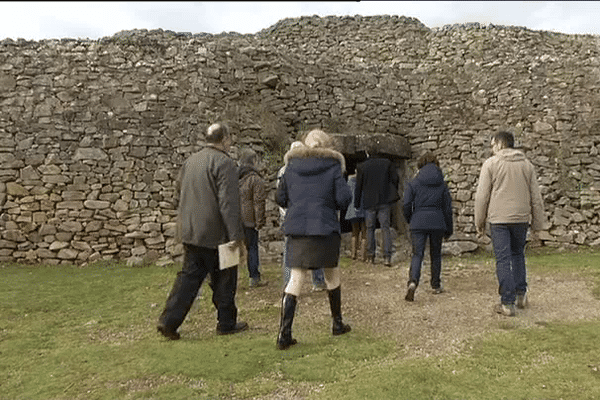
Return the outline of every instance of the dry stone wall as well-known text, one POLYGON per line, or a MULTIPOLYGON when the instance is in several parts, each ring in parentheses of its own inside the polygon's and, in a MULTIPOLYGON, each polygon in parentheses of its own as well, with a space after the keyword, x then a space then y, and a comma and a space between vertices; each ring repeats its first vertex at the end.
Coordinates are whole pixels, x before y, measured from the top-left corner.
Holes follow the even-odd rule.
MULTIPOLYGON (((489 154, 489 135, 501 128, 513 129, 518 141, 536 167, 551 225, 541 236, 544 246, 600 245, 600 160, 600 78, 599 37, 588 35, 569 35, 511 27, 471 24, 429 29, 414 18, 390 16, 356 17, 306 17, 284 20, 254 35, 227 33, 217 35, 138 30, 122 32, 97 41, 68 39, 33 42, 9 39, 0 41, 0 260, 43 263, 80 263, 101 259, 127 259, 132 261, 179 258, 183 252, 175 239, 176 206, 175 179, 184 159, 202 147, 205 128, 216 120, 228 121, 237 137, 233 157, 242 146, 252 147, 263 156, 262 170, 272 190, 283 152, 305 130, 317 126, 336 133, 388 133, 408 138, 415 157, 429 149, 439 156, 453 196, 456 226, 449 248, 456 253, 476 248, 472 200, 481 164, 489 154)), ((282 242, 272 195, 268 201, 268 225, 261 234, 266 253, 278 254, 282 242)))

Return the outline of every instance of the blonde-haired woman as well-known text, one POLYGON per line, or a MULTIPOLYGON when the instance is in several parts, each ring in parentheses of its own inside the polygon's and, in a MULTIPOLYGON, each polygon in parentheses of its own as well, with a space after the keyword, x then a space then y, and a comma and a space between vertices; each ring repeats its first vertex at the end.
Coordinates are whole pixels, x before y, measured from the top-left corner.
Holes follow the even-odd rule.
POLYGON ((340 271, 338 265, 341 241, 338 211, 347 208, 352 198, 350 189, 343 176, 345 169, 345 161, 343 155, 332 148, 333 142, 330 136, 321 130, 311 130, 304 140, 305 146, 289 150, 284 157, 286 167, 277 188, 276 201, 278 205, 287 209, 283 227, 283 231, 287 238, 287 254, 291 271, 291 277, 283 292, 280 326, 277 342, 277 349, 285 350, 298 342, 292 337, 292 325, 296 307, 306 270, 323 268, 333 320, 332 335, 340 335, 351 331, 350 326, 343 323, 341 313, 340 271))

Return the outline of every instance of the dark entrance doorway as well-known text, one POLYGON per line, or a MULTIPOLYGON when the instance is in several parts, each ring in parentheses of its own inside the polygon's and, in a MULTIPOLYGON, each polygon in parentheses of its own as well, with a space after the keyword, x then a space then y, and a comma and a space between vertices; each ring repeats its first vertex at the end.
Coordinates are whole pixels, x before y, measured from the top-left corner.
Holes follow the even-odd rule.
POLYGON ((346 162, 346 170, 349 175, 356 173, 356 166, 367 158, 366 152, 367 150, 372 154, 376 153, 380 156, 390 159, 396 167, 400 178, 399 191, 400 201, 398 201, 392 211, 391 224, 394 229, 401 235, 406 233, 407 229, 405 221, 402 212, 402 203, 404 183, 407 178, 406 167, 406 160, 410 158, 411 153, 410 146, 407 139, 401 136, 386 134, 373 133, 366 135, 340 134, 332 134, 337 143, 337 149, 344 155, 346 162))

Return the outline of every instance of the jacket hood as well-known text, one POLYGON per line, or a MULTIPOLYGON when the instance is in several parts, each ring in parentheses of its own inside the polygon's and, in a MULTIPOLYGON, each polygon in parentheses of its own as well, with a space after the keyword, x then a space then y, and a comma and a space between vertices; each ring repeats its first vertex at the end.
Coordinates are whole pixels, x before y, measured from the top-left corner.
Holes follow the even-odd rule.
POLYGON ((506 161, 522 161, 526 159, 525 154, 520 150, 512 148, 506 148, 500 150, 495 154, 497 157, 506 161))
POLYGON ((247 165, 241 165, 238 170, 238 177, 240 180, 246 176, 250 174, 254 173, 258 175, 258 171, 256 171, 256 169, 251 166, 247 165))
POLYGON ((316 168, 325 170, 338 163, 341 165, 342 173, 345 173, 345 160, 342 154, 334 150, 326 148, 316 148, 303 147, 299 148, 293 149, 285 153, 284 160, 286 167, 292 159, 302 159, 315 158, 318 160, 315 164, 297 167, 298 172, 301 173, 304 168, 307 172, 314 173, 316 168))
POLYGON ((444 180, 443 175, 440 169, 436 165, 432 163, 428 163, 420 169, 416 178, 417 181, 426 186, 439 186, 444 184, 444 180))

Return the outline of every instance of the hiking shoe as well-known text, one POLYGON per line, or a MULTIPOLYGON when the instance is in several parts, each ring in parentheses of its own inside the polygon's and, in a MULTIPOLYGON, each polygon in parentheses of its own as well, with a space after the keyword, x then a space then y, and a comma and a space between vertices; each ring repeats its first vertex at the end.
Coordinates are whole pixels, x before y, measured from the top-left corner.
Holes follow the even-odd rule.
POLYGON ((499 303, 494 308, 494 309, 496 313, 506 316, 515 316, 515 306, 512 304, 508 304, 508 305, 499 303))
POLYGON ((237 322, 233 329, 227 330, 222 330, 218 325, 217 328, 217 335, 228 335, 233 334, 244 331, 248 329, 248 324, 245 322, 237 322))
POLYGON ((445 292, 445 291, 442 285, 439 286, 441 287, 436 288, 432 288, 433 295, 434 294, 440 294, 445 292))
POLYGON ((519 309, 523 309, 527 307, 528 304, 527 293, 522 293, 524 294, 517 294, 516 299, 516 305, 519 309))
POLYGON ((312 285, 312 292, 316 292, 325 291, 327 288, 325 282, 319 282, 317 283, 312 285))
POLYGON ((263 287, 267 285, 268 284, 266 281, 262 281, 260 278, 250 278, 249 283, 249 287, 253 288, 258 287, 263 287))
POLYGON ((386 257, 384 260, 384 266, 389 267, 393 266, 392 265, 391 263, 391 259, 390 257, 386 257))
POLYGON ((406 301, 410 301, 410 302, 414 301, 414 294, 416 290, 417 285, 413 282, 411 282, 408 287, 407 292, 405 298, 406 301))
POLYGON ((165 337, 170 340, 179 340, 180 338, 180 334, 175 331, 168 328, 164 325, 160 323, 157 327, 157 331, 163 335, 165 337))

